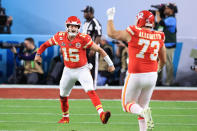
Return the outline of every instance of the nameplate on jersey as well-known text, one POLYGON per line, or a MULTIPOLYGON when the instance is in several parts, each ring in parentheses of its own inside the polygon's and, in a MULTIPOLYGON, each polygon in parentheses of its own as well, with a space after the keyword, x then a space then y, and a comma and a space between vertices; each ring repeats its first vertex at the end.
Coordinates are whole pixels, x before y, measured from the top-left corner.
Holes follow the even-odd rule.
POLYGON ((161 39, 161 35, 159 34, 151 34, 144 32, 140 31, 139 36, 140 37, 142 38, 154 40, 155 39, 161 39))

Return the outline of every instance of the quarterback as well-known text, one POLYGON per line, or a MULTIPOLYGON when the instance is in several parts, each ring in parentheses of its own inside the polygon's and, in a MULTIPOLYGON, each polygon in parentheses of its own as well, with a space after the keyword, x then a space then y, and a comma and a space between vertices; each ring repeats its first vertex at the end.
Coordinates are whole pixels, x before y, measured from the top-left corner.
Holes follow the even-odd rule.
POLYGON ((136 17, 136 25, 129 26, 126 30, 119 30, 119 31, 115 29, 113 21, 115 13, 115 8, 111 8, 107 10, 108 19, 107 28, 107 32, 110 37, 116 39, 128 42, 129 61, 128 68, 128 74, 123 87, 122 92, 122 104, 123 110, 130 113, 137 114, 138 116, 139 127, 140 131, 145 131, 148 129, 153 129, 154 125, 152 118, 150 109, 149 104, 156 82, 157 78, 157 73, 164 65, 166 61, 166 50, 164 45, 164 41, 165 37, 163 32, 153 31, 152 28, 154 25, 154 15, 150 12, 145 10, 138 13, 136 17))
POLYGON ((73 87, 76 81, 79 81, 87 94, 90 98, 93 104, 97 110, 101 120, 103 124, 106 124, 111 115, 110 111, 108 111, 104 112, 102 105, 99 98, 96 93, 93 87, 93 81, 92 77, 90 73, 90 67, 87 62, 86 51, 89 48, 100 53, 100 54, 105 60, 108 64, 109 65, 108 70, 109 72, 113 72, 115 69, 113 63, 109 57, 103 49, 102 49, 94 43, 89 35, 83 34, 79 32, 80 26, 81 28, 81 23, 79 19, 75 16, 70 16, 66 21, 66 31, 64 32, 59 32, 57 33, 51 38, 47 41, 41 45, 37 52, 35 59, 35 61, 40 62, 41 62, 41 55, 45 49, 51 46, 56 45, 60 46, 61 49, 63 54, 64 64, 65 65, 59 87, 60 89, 60 99, 61 107, 63 114, 63 116, 58 123, 69 123, 69 109, 68 98, 73 87))

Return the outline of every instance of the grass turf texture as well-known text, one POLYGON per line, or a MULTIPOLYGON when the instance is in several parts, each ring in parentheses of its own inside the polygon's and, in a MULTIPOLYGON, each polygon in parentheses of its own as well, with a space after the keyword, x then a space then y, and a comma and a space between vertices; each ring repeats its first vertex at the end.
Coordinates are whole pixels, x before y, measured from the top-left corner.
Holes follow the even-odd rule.
MULTIPOLYGON (((139 131, 138 127, 137 116, 123 112, 122 110, 120 101, 107 100, 102 102, 104 110, 110 110, 112 114, 111 118, 106 125, 102 125, 96 110, 93 106, 90 100, 69 100, 70 108, 70 124, 59 124, 57 123, 61 116, 60 104, 58 100, 26 100, 0 99, 0 130, 17 131, 25 131, 23 130, 30 131, 139 131)), ((153 119, 155 123, 155 131, 197 131, 197 102, 171 102, 153 101, 149 104, 152 108, 152 113, 153 119)))

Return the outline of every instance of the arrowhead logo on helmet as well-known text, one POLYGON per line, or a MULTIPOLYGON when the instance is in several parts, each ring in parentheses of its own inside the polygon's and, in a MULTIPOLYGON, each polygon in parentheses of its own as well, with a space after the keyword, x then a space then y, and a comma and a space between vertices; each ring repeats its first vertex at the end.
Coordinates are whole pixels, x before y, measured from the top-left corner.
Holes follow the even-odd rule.
POLYGON ((150 11, 144 10, 140 12, 139 12, 137 16, 136 17, 136 26, 141 27, 139 28, 144 27, 153 27, 155 21, 154 16, 150 11))

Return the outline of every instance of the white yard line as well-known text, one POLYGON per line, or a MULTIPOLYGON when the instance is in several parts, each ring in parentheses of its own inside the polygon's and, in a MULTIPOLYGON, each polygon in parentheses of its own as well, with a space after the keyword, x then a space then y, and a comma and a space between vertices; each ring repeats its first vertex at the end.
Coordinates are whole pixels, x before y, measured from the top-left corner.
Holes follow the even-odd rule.
MULTIPOLYGON (((33 106, 24 106, 18 105, 14 106, 6 105, 0 105, 0 108, 5 108, 3 107, 10 108, 37 108, 35 109, 40 108, 58 108, 58 109, 61 107, 57 106, 35 106, 37 105, 33 106)), ((197 110, 197 108, 189 107, 182 107, 184 108, 180 107, 151 107, 151 109, 158 110, 197 110)), ((116 106, 118 107, 114 106, 103 106, 106 108, 118 109, 122 109, 122 107, 120 106, 116 106)), ((78 106, 72 106, 72 105, 69 107, 74 108, 79 108, 78 106)), ((86 106, 80 106, 80 108, 86 108, 88 107, 86 106)))
MULTIPOLYGON (((16 123, 14 124, 18 123, 22 124, 23 123, 28 124, 26 123, 30 124, 34 123, 34 124, 38 123, 36 124, 59 124, 56 122, 51 122, 35 121, 0 121, 0 123, 6 123, 11 124, 16 123)), ((186 124, 184 123, 155 123, 155 125, 166 126, 197 126, 197 124, 195 123, 186 124)), ((138 125, 138 123, 122 122, 110 122, 107 124, 114 125, 138 125)), ((101 122, 71 122, 68 124, 101 124, 101 122)))
MULTIPOLYGON (((7 101, 14 100, 38 100, 43 101, 44 100, 55 101, 59 101, 59 99, 33 99, 19 98, 16 99, 12 98, 0 98, 0 100, 9 100, 7 101)), ((184 103, 185 102, 192 103, 194 103, 192 102, 197 103, 197 101, 182 101, 178 100, 180 101, 170 100, 151 100, 151 102, 171 102, 184 103)), ((69 99, 69 101, 92 101, 89 99, 69 99)), ((117 101, 121 102, 121 100, 119 99, 101 99, 101 101, 117 101)))
MULTIPOLYGON (((0 115, 33 115, 48 116, 59 116, 60 114, 60 116, 63 114, 59 113, 31 113, 33 112, 25 113, 14 113, 0 112, 0 115)), ((173 115, 163 114, 165 115, 161 114, 153 114, 153 117, 197 117, 197 115, 183 115, 185 114, 177 115, 173 115)), ((93 114, 74 114, 70 113, 70 116, 95 116, 99 115, 97 113, 93 114)), ((113 114, 113 116, 126 116, 133 115, 135 114, 130 114, 124 113, 126 114, 113 114)))
MULTIPOLYGON (((1 83, 0 88, 4 89, 2 88, 25 88, 29 89, 27 88, 31 89, 29 88, 42 89, 59 89, 59 86, 57 85, 18 85, 10 84, 12 85, 6 84, 2 84, 1 83)), ((157 90, 197 90, 197 88, 195 87, 169 87, 171 86, 167 87, 162 87, 158 86, 154 89, 157 90)), ((118 90, 123 88, 123 86, 97 86, 97 89, 116 89, 118 90)), ((74 86, 73 89, 83 89, 82 86, 74 86)))

